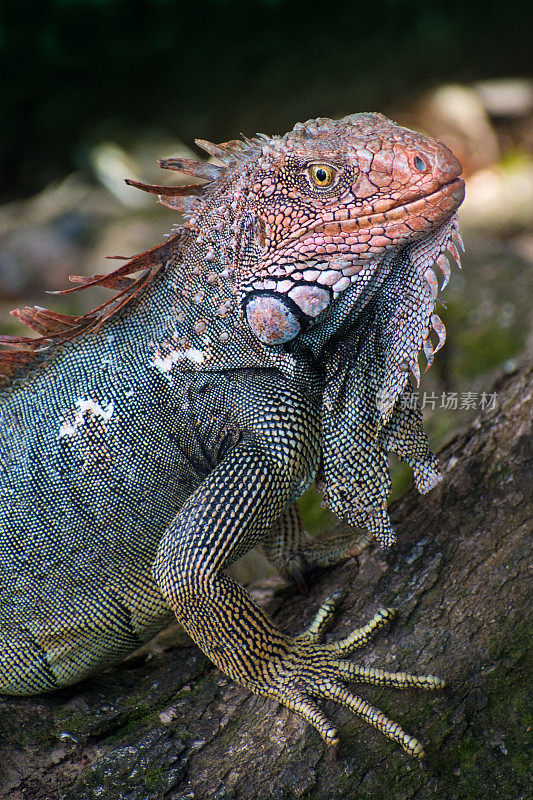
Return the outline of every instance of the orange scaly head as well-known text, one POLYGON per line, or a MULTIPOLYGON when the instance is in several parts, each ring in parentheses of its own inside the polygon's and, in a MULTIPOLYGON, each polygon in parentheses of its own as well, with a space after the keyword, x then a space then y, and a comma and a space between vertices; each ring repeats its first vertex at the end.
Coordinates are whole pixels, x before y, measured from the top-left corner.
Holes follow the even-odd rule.
MULTIPOLYGON (((187 227, 206 252, 197 254, 195 263, 206 261, 210 270, 216 269, 221 280, 230 279, 231 307, 263 346, 285 345, 309 328, 321 327, 321 335, 332 335, 339 322, 339 305, 332 302, 349 294, 352 309, 385 277, 387 254, 408 247, 435 300, 438 287, 431 265, 435 259, 448 279, 449 267, 443 252, 447 247, 456 256, 451 236, 457 237, 455 212, 465 195, 460 163, 443 143, 401 127, 377 113, 361 113, 339 120, 319 119, 301 123, 286 135, 215 144, 198 140, 200 146, 223 163, 222 167, 178 158, 161 161, 160 166, 192 174, 208 182, 201 186, 177 187, 134 185, 159 194, 161 203, 186 213, 187 227), (426 247, 433 233, 440 230, 442 235, 434 247, 426 247), (418 255, 411 248, 420 243, 418 255)), ((199 288, 186 290, 190 279, 185 271, 183 289, 194 297, 199 288)), ((209 292, 204 295, 204 312, 208 313, 209 292)), ((227 306, 220 306, 214 313, 222 314, 227 306)), ((431 354, 429 341, 423 348, 431 354)))
POLYGON ((260 250, 252 248, 235 262, 242 306, 251 329, 262 343, 270 345, 288 342, 308 326, 345 290, 360 281, 360 274, 371 260, 382 257, 386 251, 423 238, 443 225, 457 209, 464 196, 464 182, 460 179, 461 165, 447 147, 440 142, 398 126, 380 114, 356 114, 339 121, 320 119, 297 125, 289 134, 264 141, 248 180, 250 188, 242 194, 236 214, 236 227, 251 214, 256 221, 260 250))

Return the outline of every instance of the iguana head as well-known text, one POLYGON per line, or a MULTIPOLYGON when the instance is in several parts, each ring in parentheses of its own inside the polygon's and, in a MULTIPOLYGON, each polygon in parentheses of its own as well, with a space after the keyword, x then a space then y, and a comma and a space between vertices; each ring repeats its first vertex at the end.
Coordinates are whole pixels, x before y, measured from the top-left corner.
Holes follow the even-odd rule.
MULTIPOLYGON (((189 214, 189 226, 222 247, 233 276, 240 311, 256 338, 264 345, 280 345, 290 341, 316 322, 324 319, 323 313, 341 294, 355 285, 360 291, 388 252, 424 240, 451 219, 465 196, 460 163, 443 143, 395 124, 379 113, 360 113, 339 120, 319 119, 297 124, 287 135, 228 142, 218 145, 198 140, 199 145, 222 162, 223 167, 178 158, 163 160, 161 166, 190 173, 208 182, 200 187, 149 187, 135 182, 135 186, 160 193, 160 202, 189 214)), ((450 226, 448 240, 434 253, 427 252, 428 263, 446 247, 456 229, 450 226)), ((447 274, 448 268, 445 258, 440 264, 447 274)))
POLYGON ((380 114, 357 114, 338 121, 320 119, 297 125, 289 134, 264 141, 253 159, 253 169, 246 163, 246 186, 241 189, 236 214, 236 228, 243 228, 247 217, 252 220, 256 234, 252 247, 242 249, 236 265, 242 308, 249 326, 261 342, 268 345, 286 343, 307 328, 339 295, 358 281, 358 276, 370 262, 382 257, 386 251, 424 238, 447 221, 462 201, 464 192, 460 163, 444 144, 396 125, 380 114))

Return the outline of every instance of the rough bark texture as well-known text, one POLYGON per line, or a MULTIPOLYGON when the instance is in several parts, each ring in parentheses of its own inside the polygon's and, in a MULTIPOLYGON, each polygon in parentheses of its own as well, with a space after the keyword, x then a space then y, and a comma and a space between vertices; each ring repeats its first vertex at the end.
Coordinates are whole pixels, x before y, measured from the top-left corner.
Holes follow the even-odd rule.
POLYGON ((425 498, 411 492, 394 507, 392 517, 400 543, 387 553, 374 549, 363 554, 358 573, 354 561, 316 575, 308 598, 264 589, 263 596, 283 629, 297 634, 311 618, 320 601, 340 585, 350 589, 333 635, 338 638, 373 614, 379 605, 395 606, 400 612, 399 622, 360 652, 357 660, 369 666, 441 675, 449 685, 442 695, 362 686, 360 692, 427 745, 424 764, 407 757, 398 747, 342 709, 329 703, 327 712, 338 723, 343 739, 338 761, 334 761, 312 729, 289 712, 234 685, 210 665, 194 646, 160 648, 149 657, 137 657, 67 691, 28 699, 0 698, 0 797, 15 800, 95 800, 195 800, 231 798, 237 800, 308 798, 315 800, 415 798, 419 800, 529 798, 527 763, 526 605, 528 536, 531 525, 531 433, 533 370, 523 370, 499 382, 497 409, 484 414, 440 454, 445 480, 425 498))

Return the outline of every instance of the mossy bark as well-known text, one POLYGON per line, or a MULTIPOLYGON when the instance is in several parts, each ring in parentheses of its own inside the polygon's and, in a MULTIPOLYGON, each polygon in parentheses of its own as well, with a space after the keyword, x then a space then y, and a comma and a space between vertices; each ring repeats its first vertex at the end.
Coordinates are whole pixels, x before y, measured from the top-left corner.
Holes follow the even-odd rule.
POLYGON ((315 575, 309 597, 265 589, 261 593, 284 631, 299 633, 324 597, 342 585, 350 589, 333 636, 342 636, 383 605, 399 608, 399 622, 359 653, 358 660, 366 665, 422 673, 436 673, 447 680, 448 690, 439 694, 361 686, 359 692, 426 744, 426 762, 411 760, 398 747, 339 707, 327 703, 327 712, 337 722, 343 739, 338 761, 334 761, 313 729, 289 712, 232 684, 192 646, 158 647, 73 688, 52 695, 26 699, 0 699, 0 797, 15 800, 96 800, 201 800, 231 798, 238 800, 306 798, 317 800, 400 800, 516 799, 529 797, 527 779, 528 692, 526 684, 528 531, 531 527, 531 434, 533 370, 523 370, 499 382, 497 409, 483 415, 440 454, 445 480, 425 498, 410 492, 391 510, 399 544, 386 553, 373 548, 361 556, 359 572, 354 561, 315 575))

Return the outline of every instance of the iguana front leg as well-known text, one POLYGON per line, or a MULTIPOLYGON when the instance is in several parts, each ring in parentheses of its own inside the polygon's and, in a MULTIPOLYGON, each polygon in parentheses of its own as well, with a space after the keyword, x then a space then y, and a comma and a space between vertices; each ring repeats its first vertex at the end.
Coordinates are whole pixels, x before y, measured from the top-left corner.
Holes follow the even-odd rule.
POLYGON ((294 504, 285 510, 281 516, 262 541, 260 548, 283 577, 294 581, 302 593, 307 593, 307 588, 304 575, 305 571, 316 567, 321 568, 332 566, 358 555, 368 544, 372 537, 367 531, 359 530, 346 531, 341 533, 337 531, 329 531, 317 537, 313 537, 305 530, 298 505, 294 504))
POLYGON ((255 605, 243 588, 221 571, 261 540, 290 501, 291 483, 287 459, 252 442, 241 442, 216 468, 187 502, 168 529, 159 547, 154 568, 156 581, 180 622, 198 645, 218 667, 235 680, 258 694, 273 698, 301 716, 314 726, 328 745, 334 747, 338 744, 338 733, 314 701, 322 699, 334 699, 399 743, 409 754, 420 757, 424 754, 421 744, 367 703, 350 692, 343 683, 357 681, 402 687, 412 685, 427 689, 441 688, 443 681, 433 676, 415 676, 360 667, 345 659, 358 647, 368 642, 375 632, 393 616, 391 610, 381 609, 369 623, 338 642, 323 644, 319 640, 331 620, 338 596, 327 600, 320 608, 313 623, 301 637, 291 638, 283 634, 264 611, 255 605))

